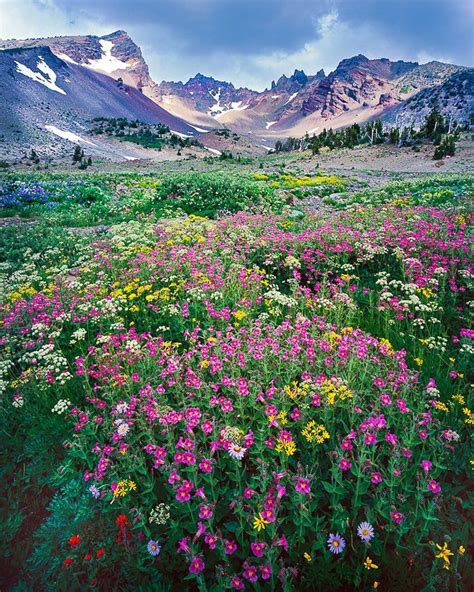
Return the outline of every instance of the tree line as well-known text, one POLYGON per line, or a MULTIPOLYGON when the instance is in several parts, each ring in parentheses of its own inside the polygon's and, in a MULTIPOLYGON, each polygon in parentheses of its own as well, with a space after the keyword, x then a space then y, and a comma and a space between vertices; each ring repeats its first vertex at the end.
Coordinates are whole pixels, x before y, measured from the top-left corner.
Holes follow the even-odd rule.
POLYGON ((435 147, 433 158, 440 159, 446 156, 452 156, 455 152, 455 144, 463 128, 442 115, 436 106, 426 117, 422 126, 417 130, 411 126, 385 126, 381 120, 375 120, 362 125, 356 123, 339 130, 325 129, 319 134, 310 136, 306 134, 303 138, 295 138, 291 137, 283 141, 276 142, 274 151, 278 153, 302 150, 311 150, 313 155, 319 154, 322 148, 328 148, 332 150, 340 148, 353 148, 360 145, 374 145, 386 143, 402 146, 411 146, 415 147, 422 142, 431 141, 435 147))

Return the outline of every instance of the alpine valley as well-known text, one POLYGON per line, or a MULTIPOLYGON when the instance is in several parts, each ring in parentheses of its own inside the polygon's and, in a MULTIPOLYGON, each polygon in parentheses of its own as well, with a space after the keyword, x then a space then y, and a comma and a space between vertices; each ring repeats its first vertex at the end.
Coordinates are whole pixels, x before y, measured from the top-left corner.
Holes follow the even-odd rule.
POLYGON ((474 69, 433 61, 426 63, 372 59, 359 55, 341 61, 334 71, 327 73, 315 65, 314 74, 295 69, 291 76, 283 75, 262 92, 246 88, 236 88, 231 82, 221 81, 199 73, 186 82, 154 81, 140 49, 125 31, 120 30, 105 36, 66 36, 20 40, 0 40, 0 101, 3 107, 0 113, 0 158, 10 160, 18 157, 22 150, 48 145, 52 154, 70 150, 71 143, 85 144, 91 153, 113 159, 128 160, 144 157, 143 148, 89 135, 93 118, 124 118, 152 124, 163 124, 180 137, 195 138, 199 144, 214 152, 221 146, 213 130, 227 128, 239 139, 238 148, 257 153, 272 149, 276 140, 320 133, 325 128, 341 128, 354 123, 364 123, 378 118, 400 126, 419 126, 433 105, 437 104, 443 115, 453 121, 465 124, 474 110, 474 69))
POLYGON ((474 267, 474 68, 469 0, 0 0, 0 209, 0 592, 465 592, 473 589, 473 441, 474 267))

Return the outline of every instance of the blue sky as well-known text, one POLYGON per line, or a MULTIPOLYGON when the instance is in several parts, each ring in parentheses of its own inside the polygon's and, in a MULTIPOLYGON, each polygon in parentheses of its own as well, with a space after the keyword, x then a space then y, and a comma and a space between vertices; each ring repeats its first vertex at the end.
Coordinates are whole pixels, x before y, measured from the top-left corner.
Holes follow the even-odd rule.
POLYGON ((371 58, 386 57, 424 62, 434 59, 472 66, 474 62, 472 33, 474 24, 474 3, 469 0, 78 0, 0 0, 0 38, 19 38, 66 34, 104 34, 119 29, 125 29, 140 46, 155 80, 186 80, 198 72, 260 90, 284 73, 291 74, 296 67, 310 74, 322 68, 328 71, 333 70, 341 59, 362 53, 371 58))

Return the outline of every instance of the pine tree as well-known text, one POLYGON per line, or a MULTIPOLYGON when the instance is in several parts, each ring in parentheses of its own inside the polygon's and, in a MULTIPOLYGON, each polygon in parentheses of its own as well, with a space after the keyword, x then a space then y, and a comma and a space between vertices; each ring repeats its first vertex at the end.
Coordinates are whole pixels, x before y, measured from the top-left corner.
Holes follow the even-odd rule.
POLYGON ((83 152, 80 146, 78 145, 77 145, 74 150, 73 155, 72 162, 75 163, 79 162, 81 159, 81 153, 83 152))
POLYGON ((436 141, 440 139, 441 135, 447 131, 445 121, 443 116, 440 112, 437 107, 434 107, 427 117, 423 126, 420 131, 421 134, 436 141))
POLYGON ((452 134, 446 134, 441 140, 435 150, 433 157, 433 159, 438 160, 442 159, 446 156, 454 156, 456 147, 455 146, 456 135, 452 134))
POLYGON ((400 131, 398 127, 393 127, 390 129, 389 136, 389 142, 392 144, 397 144, 400 139, 400 131))

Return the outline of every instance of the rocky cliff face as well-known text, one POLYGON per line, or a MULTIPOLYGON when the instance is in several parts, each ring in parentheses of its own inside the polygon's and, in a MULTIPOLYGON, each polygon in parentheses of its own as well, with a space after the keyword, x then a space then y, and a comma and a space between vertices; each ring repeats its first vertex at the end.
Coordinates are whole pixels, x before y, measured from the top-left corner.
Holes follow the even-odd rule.
POLYGON ((124 83, 135 87, 141 90, 154 84, 150 77, 148 67, 139 48, 125 31, 121 30, 101 37, 92 35, 84 36, 64 36, 44 38, 36 38, 24 40, 12 40, 0 41, 0 48, 10 49, 15 48, 49 47, 54 54, 63 59, 84 66, 111 76, 116 79, 121 78, 124 83))
POLYGON ((249 106, 258 94, 257 92, 244 88, 235 88, 233 84, 228 82, 215 80, 215 79, 199 73, 185 83, 165 82, 155 86, 154 92, 156 97, 159 101, 170 95, 178 97, 185 100, 189 106, 200 112, 216 117, 229 110, 243 110, 249 106))
POLYGON ((318 112, 323 119, 336 117, 342 113, 355 109, 391 104, 398 100, 398 93, 394 92, 393 80, 416 67, 417 63, 407 62, 392 62, 388 59, 370 60, 363 55, 359 55, 342 61, 335 70, 327 76, 313 79, 302 90, 292 106, 293 111, 298 110, 305 116, 312 113, 318 112))
POLYGON ((383 118, 387 123, 395 124, 401 127, 420 127, 435 105, 453 127, 456 123, 468 125, 474 113, 474 69, 462 68, 452 74, 441 84, 427 87, 385 112, 383 118))

